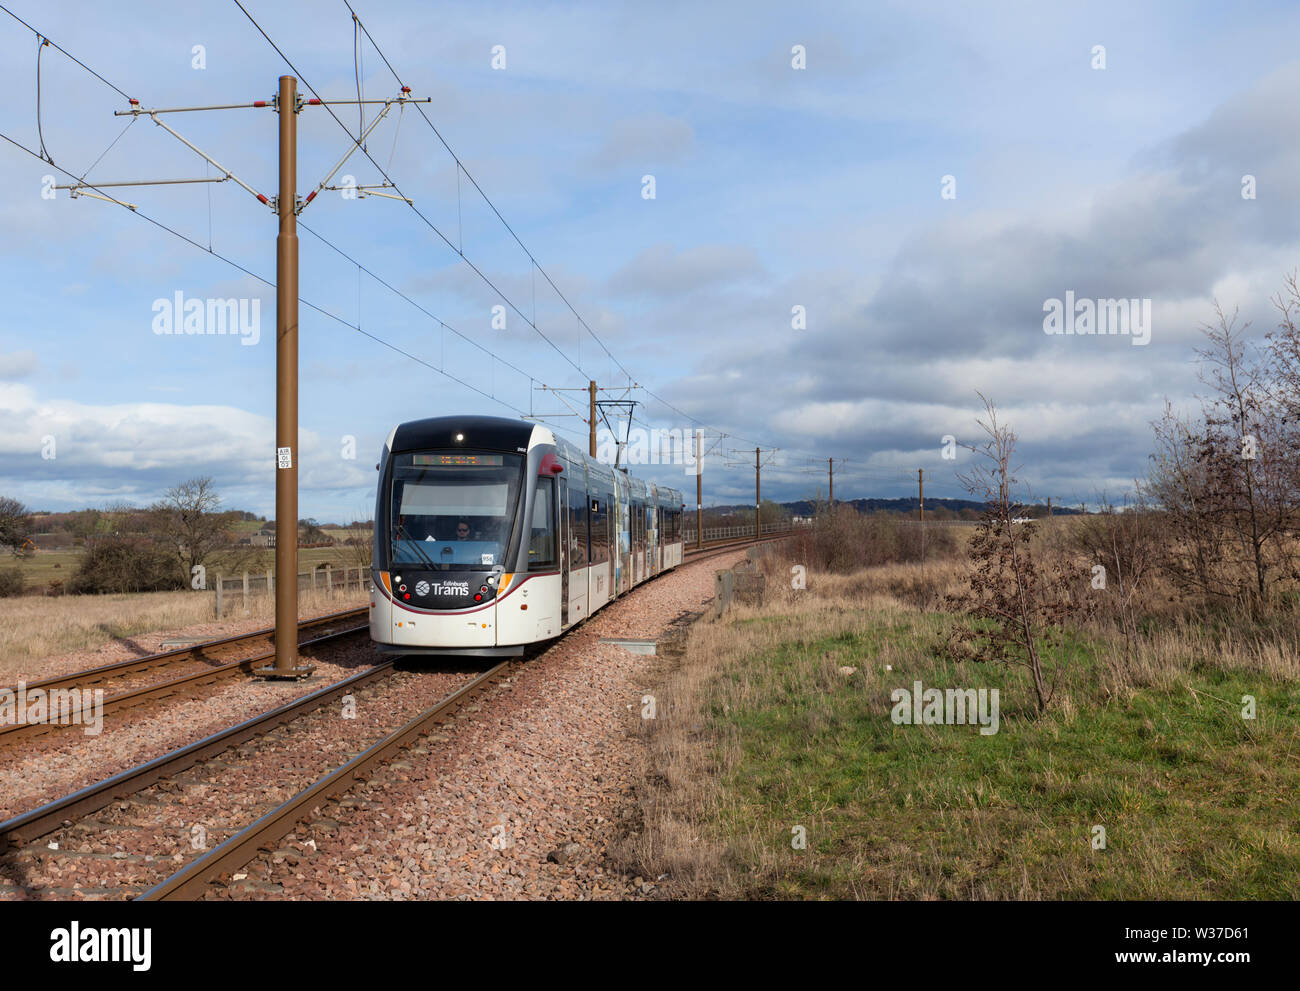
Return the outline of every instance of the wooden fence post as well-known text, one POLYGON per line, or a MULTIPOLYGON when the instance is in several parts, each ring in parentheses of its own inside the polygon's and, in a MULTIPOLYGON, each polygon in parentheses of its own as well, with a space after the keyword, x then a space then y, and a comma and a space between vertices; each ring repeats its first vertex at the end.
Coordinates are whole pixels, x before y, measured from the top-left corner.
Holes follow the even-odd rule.
POLYGON ((216 618, 220 619, 222 615, 223 603, 223 588, 224 580, 222 575, 218 574, 215 589, 215 610, 216 618))

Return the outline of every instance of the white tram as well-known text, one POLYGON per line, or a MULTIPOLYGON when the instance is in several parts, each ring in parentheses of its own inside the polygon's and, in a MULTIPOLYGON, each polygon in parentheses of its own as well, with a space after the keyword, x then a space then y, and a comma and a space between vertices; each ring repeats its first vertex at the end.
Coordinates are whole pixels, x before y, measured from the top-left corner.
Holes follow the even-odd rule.
POLYGON ((526 645, 555 637, 635 585, 682 563, 682 493, 639 480, 592 458, 545 427, 527 421, 478 416, 432 418, 400 424, 390 435, 381 456, 375 514, 370 635, 382 651, 398 654, 520 655, 526 645))

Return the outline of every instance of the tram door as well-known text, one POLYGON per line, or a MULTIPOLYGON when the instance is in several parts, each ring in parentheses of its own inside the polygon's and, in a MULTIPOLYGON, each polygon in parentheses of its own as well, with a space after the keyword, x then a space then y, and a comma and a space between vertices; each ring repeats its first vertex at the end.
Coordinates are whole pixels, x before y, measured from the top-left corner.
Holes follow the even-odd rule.
POLYGON ((559 480, 559 491, 555 508, 558 518, 557 536, 559 551, 558 557, 561 574, 561 592, 560 617, 561 629, 569 624, 569 602, 570 562, 569 533, 570 522, 569 518, 568 479, 562 476, 559 480))

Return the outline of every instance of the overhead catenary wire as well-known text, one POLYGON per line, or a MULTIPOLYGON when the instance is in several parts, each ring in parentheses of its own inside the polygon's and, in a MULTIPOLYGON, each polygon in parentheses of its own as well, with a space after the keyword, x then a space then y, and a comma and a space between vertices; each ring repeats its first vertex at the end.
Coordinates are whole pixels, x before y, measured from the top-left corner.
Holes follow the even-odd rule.
POLYGON ((80 178, 82 182, 92 169, 94 169, 130 129, 135 123, 137 118, 133 117, 118 135, 100 155, 85 171, 80 178))
MULTIPOLYGON (((463 255, 443 232, 403 193, 398 185, 347 127, 323 99, 320 104, 349 136, 375 168, 396 191, 400 199, 408 200, 408 205, 416 214, 448 247, 453 249, 477 276, 495 293, 563 359, 585 377, 590 377, 569 356, 532 322, 514 302, 471 260, 463 255)), ((232 0, 295 75, 299 81, 319 99, 320 95, 297 67, 267 33, 240 0, 232 0)))
MULTIPOLYGON (((433 371, 483 397, 522 415, 523 410, 504 400, 489 394, 470 383, 435 366, 389 341, 354 324, 310 300, 299 295, 299 303, 327 318, 433 371)), ((137 209, 132 209, 132 213, 159 229, 216 258, 269 288, 275 288, 274 282, 260 275, 234 259, 209 248, 165 223, 137 209)), ((0 139, 38 160, 43 161, 38 151, 27 146, 4 132, 0 132, 0 139)), ((555 424, 545 423, 553 429, 569 433, 576 437, 582 435, 555 424)), ((77 178, 74 174, 53 163, 47 163, 71 179, 77 178)), ((109 197, 104 196, 105 200, 127 206, 109 197)), ((88 187, 95 191, 94 183, 89 183, 88 187)))
MULTIPOLYGON (((103 193, 99 185, 92 182, 85 182, 84 177, 111 149, 112 145, 80 177, 44 158, 40 153, 7 134, 0 132, 0 138, 27 154, 52 166, 80 186, 93 191, 101 199, 130 209, 154 226, 204 252, 209 254, 270 288, 274 288, 274 283, 233 259, 213 249, 210 244, 206 247, 194 239, 159 220, 139 211, 133 206, 103 193)), ((461 378, 446 371, 444 367, 436 367, 379 336, 362 329, 359 319, 355 325, 325 308, 299 295, 300 303, 328 318, 438 373, 488 400, 495 402, 519 415, 525 415, 521 408, 475 386, 461 378)), ((0 10, 46 41, 55 49, 105 85, 126 99, 133 110, 123 113, 131 117, 127 125, 114 141, 114 145, 142 113, 152 115, 148 110, 139 109, 139 103, 101 74, 57 44, 1 4, 0 10)), ((300 223, 301 227, 343 256, 351 261, 385 287, 419 308, 433 319, 438 321, 443 330, 450 329, 459 336, 483 350, 495 361, 499 361, 523 377, 530 377, 523 370, 481 347, 451 326, 430 313, 413 300, 358 263, 326 238, 300 223)), ((533 415, 532 419, 536 419, 555 430, 579 436, 576 432, 533 415)), ((181 137, 183 142, 207 161, 215 164, 228 176, 227 170, 181 137)), ((221 105, 230 108, 256 106, 260 103, 221 105)), ((257 195, 250 187, 244 187, 257 195)), ((174 108, 178 110, 193 108, 174 108)), ((165 112, 160 110, 152 113, 165 112)), ((172 130, 163 125, 166 130, 172 130)))
POLYGON ((0 4, 0 10, 28 29, 39 38, 43 38, 45 42, 95 77, 129 101, 132 97, 80 60, 75 57, 30 24, 14 13, 2 4, 0 4))
POLYGON ((48 45, 48 41, 38 34, 36 40, 37 44, 36 61, 35 93, 36 101, 36 117, 38 136, 40 143, 40 156, 47 162, 53 165, 53 160, 47 151, 43 136, 41 86, 41 58, 44 48, 48 45))
MULTIPOLYGON (((387 183, 391 185, 422 221, 495 293, 539 336, 571 366, 586 378, 591 378, 580 364, 575 362, 523 312, 520 306, 497 286, 463 251, 463 226, 460 220, 460 206, 458 194, 458 221, 460 245, 456 245, 403 193, 398 185, 333 111, 297 67, 240 0, 234 0, 235 4, 307 89, 313 93, 341 128, 361 150, 387 183)), ((456 162, 458 181, 462 172, 528 258, 586 331, 631 383, 633 376, 583 319, 571 302, 536 259, 460 159, 418 103, 417 110, 443 146, 456 162)), ((400 86, 406 88, 406 84, 349 3, 344 0, 352 17, 400 86)), ((658 403, 697 426, 712 430, 719 429, 685 412, 647 388, 641 387, 658 403)), ((748 440, 732 431, 732 436, 742 440, 748 440)))
MULTIPOLYGON (((531 265, 540 273, 556 294, 578 321, 580 325, 602 349, 611 362, 619 368, 630 382, 635 381, 635 377, 612 352, 586 322, 570 301, 535 257, 468 169, 421 106, 417 105, 416 109, 447 152, 453 159, 457 168, 458 194, 458 227, 460 226, 459 215, 459 179, 462 172, 529 260, 531 265)), ((349 0, 344 0, 356 26, 357 25, 380 57, 399 86, 407 85, 356 13, 349 0)), ((646 386, 639 386, 644 392, 665 408, 698 427, 717 432, 723 432, 717 427, 709 424, 689 414, 667 401, 646 386)), ((759 441, 741 436, 732 431, 731 436, 759 446, 768 446, 759 441)), ((463 246, 463 229, 459 238, 463 246)), ((234 0, 243 9, 241 0, 234 0)), ((517 313, 519 308, 510 303, 517 313)), ((463 251, 457 251, 463 257, 463 251)))
MULTIPOLYGON (((628 378, 629 387, 634 380, 628 369, 613 353, 600 337, 590 327, 578 312, 572 303, 556 284, 550 275, 529 250, 512 226, 508 223, 497 207, 483 190, 478 182, 452 150, 436 127, 422 108, 417 103, 417 108, 427 124, 456 162, 458 186, 460 172, 464 171, 473 188, 478 192, 510 235, 528 257, 535 287, 535 275, 539 272, 556 294, 574 315, 581 329, 579 336, 579 348, 583 331, 590 335, 611 362, 628 378)), ((536 326, 536 305, 534 300, 532 318, 525 316, 520 307, 504 293, 469 259, 464 257, 463 250, 452 244, 450 240, 412 203, 412 208, 424 223, 437 234, 439 238, 461 257, 486 285, 499 295, 548 345, 564 358, 568 364, 586 376, 580 363, 576 363, 552 340, 536 326)), ((365 335, 378 343, 426 366, 447 378, 494 402, 498 403, 522 415, 527 415, 520 408, 478 388, 446 371, 444 367, 436 367, 382 339, 361 329, 360 318, 355 325, 308 300, 300 297, 301 302, 311 309, 347 327, 365 335)), ((494 354, 443 321, 420 304, 357 262, 348 254, 310 228, 305 229, 323 243, 337 251, 340 255, 353 261, 376 281, 437 322, 442 332, 448 329, 490 357, 494 363, 498 361, 515 373, 531 379, 529 375, 517 366, 494 354)), ((268 286, 274 285, 242 265, 214 250, 212 244, 211 215, 209 219, 209 242, 206 247, 198 242, 148 215, 140 214, 150 223, 223 261, 268 286)), ((6 7, 0 4, 0 9, 35 34, 37 38, 47 43, 118 94, 130 101, 131 99, 125 91, 111 82, 84 62, 72 55, 56 43, 51 41, 25 21, 15 15, 6 7)), ((701 419, 686 412, 646 386, 634 386, 645 392, 647 396, 660 406, 698 427, 718 432, 723 432, 701 419)), ((285 54, 266 33, 239 0, 235 0, 236 4, 288 66, 301 78, 301 74, 285 54)), ((76 177, 60 167, 59 171, 72 178, 77 178, 83 182, 85 177, 117 143, 134 122, 134 115, 124 129, 86 171, 81 177, 76 177)), ((362 140, 353 138, 354 142, 394 189, 398 188, 385 169, 374 160, 362 140)), ((7 141, 36 158, 52 164, 51 160, 40 152, 34 152, 25 145, 5 135, 1 135, 7 141)), ((321 100, 318 105, 324 105, 327 111, 352 139, 352 134, 329 106, 327 101, 321 100)), ((356 26, 372 45, 375 41, 365 26, 352 11, 356 26)), ((732 431, 727 431, 730 437, 737 441, 753 443, 760 447, 770 446, 758 441, 753 441, 732 431)), ((376 50, 395 78, 401 83, 401 79, 384 53, 375 44, 376 50)), ((361 98, 360 79, 360 53, 358 52, 357 74, 359 99, 361 98)), ((304 79, 303 84, 320 99, 313 87, 304 79)), ((197 152, 210 164, 217 164, 201 152, 197 152)), ((86 183, 86 188, 96 189, 95 183, 86 183)), ((354 35, 360 46, 360 36, 354 28, 354 35)), ((121 203, 110 197, 104 197, 111 202, 121 203)), ((389 169, 391 169, 393 157, 390 153, 389 169)), ((244 186, 251 193, 258 195, 250 187, 244 186)), ((398 137, 394 135, 394 148, 398 137)), ((491 369, 495 376, 495 363, 491 369)), ((553 425, 556 429, 564 430, 564 428, 553 425)), ((845 469, 846 474, 856 474, 845 469)), ((463 244, 463 229, 460 235, 463 244)), ((458 215, 461 209, 458 201, 458 215)), ((531 408, 531 388, 529 405, 531 408)), ((400 128, 400 114, 398 124, 400 128)))

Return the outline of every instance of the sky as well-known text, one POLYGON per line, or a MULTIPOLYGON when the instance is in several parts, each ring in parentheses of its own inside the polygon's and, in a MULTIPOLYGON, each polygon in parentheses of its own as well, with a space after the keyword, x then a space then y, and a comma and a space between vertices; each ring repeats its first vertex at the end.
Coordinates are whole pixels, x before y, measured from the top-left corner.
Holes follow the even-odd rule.
MULTIPOLYGON (((410 201, 326 190, 300 213, 300 515, 338 522, 371 514, 377 454, 396 423, 445 414, 533 415, 585 447, 585 394, 590 379, 611 399, 634 399, 633 427, 705 433, 704 504, 752 502, 754 447, 761 447, 763 497, 786 501, 823 495, 834 457, 836 498, 914 495, 920 468, 928 498, 966 496, 959 478, 977 441, 984 394, 1016 433, 1024 496, 1073 505, 1123 497, 1147 470, 1154 421, 1167 404, 1189 410, 1199 389, 1194 351, 1216 300, 1248 321, 1257 340, 1277 323, 1270 301, 1300 256, 1298 7, 1279 3, 664 3, 353 3, 368 40, 343 2, 82 3, 5 0, 0 16, 0 251, 0 491, 40 510, 151 502, 183 479, 212 475, 227 508, 274 512, 276 215, 233 181, 99 188, 138 209, 48 188, 53 184, 207 178, 223 174, 147 116, 121 117, 132 97, 148 110, 268 100, 284 73, 326 100, 391 99, 403 83, 426 104, 394 105, 330 185, 392 183, 410 201), (1045 334, 1045 306, 1069 299, 1150 301, 1149 334, 1045 334), (248 334, 161 334, 178 292, 184 300, 243 300, 248 334)), ((257 192, 277 192, 277 114, 270 108, 161 113, 157 118, 257 192)), ((299 113, 298 193, 311 192, 353 144, 362 119, 355 104, 299 113)), ((688 465, 633 468, 694 498, 688 465)))

